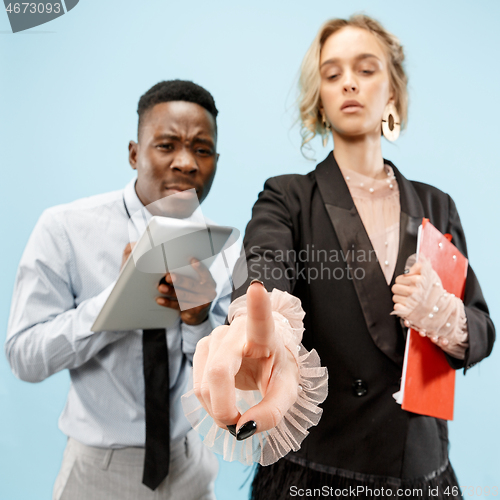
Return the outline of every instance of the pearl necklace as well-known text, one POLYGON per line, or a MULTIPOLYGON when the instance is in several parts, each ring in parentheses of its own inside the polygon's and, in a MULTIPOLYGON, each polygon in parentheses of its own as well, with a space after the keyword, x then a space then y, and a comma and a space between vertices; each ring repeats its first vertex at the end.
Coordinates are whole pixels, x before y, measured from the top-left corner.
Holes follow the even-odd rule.
MULTIPOLYGON (((383 165, 388 178, 386 179, 386 183, 389 184, 389 188, 393 190, 394 186, 395 176, 391 170, 387 165, 383 165)), ((370 187, 368 190, 372 195, 375 191, 373 187, 370 187)), ((362 188, 365 186, 364 182, 360 182, 358 186, 362 188)), ((350 176, 346 175, 345 178, 346 181, 350 181, 350 176)))
MULTIPOLYGON (((384 169, 387 175, 386 183, 388 184, 390 189, 393 190, 396 179, 394 174, 392 170, 389 166, 384 164, 384 169)), ((354 187, 365 188, 365 183, 361 182, 355 186, 351 181, 350 175, 345 175, 345 179, 348 184, 354 187)), ((384 261, 384 265, 387 267, 391 263, 387 259, 388 245, 388 241, 384 241, 385 249, 385 255, 386 259, 384 261)), ((372 194, 375 192, 375 188, 371 187, 367 190, 372 194)), ((379 179, 373 179, 373 181, 377 181, 379 179)), ((359 175, 364 175, 363 173, 359 175)))

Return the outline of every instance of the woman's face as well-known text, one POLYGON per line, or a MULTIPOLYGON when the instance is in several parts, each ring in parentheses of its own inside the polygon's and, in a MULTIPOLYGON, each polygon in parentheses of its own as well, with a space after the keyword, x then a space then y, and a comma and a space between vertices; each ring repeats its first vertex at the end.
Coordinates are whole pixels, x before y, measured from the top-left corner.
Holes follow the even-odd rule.
POLYGON ((345 27, 336 32, 327 39, 321 51, 320 64, 321 85, 320 90, 321 101, 327 118, 331 124, 334 136, 353 137, 372 135, 380 137, 382 116, 385 107, 392 97, 387 58, 383 47, 373 34, 364 29, 353 27, 345 27))

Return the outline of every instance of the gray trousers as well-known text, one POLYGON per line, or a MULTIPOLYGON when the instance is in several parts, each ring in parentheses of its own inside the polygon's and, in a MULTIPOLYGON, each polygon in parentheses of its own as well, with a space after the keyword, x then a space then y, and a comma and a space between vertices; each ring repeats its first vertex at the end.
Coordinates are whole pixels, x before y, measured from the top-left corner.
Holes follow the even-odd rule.
POLYGON ((69 437, 64 454, 62 466, 54 486, 53 500, 157 500, 161 499, 206 500, 214 500, 214 482, 219 468, 217 459, 202 443, 197 433, 191 429, 184 440, 171 447, 169 474, 156 490, 152 491, 142 484, 142 477, 144 457, 144 448, 126 448, 117 450, 89 447, 69 437))

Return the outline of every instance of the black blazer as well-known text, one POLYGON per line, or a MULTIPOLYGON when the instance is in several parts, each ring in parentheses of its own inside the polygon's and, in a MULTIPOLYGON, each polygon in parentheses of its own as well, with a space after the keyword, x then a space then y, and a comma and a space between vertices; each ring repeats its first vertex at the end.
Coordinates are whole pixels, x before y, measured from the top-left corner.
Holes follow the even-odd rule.
MULTIPOLYGON (((331 470, 342 469, 366 474, 404 478, 424 476, 446 465, 448 440, 446 421, 405 412, 391 395, 399 390, 405 342, 405 332, 398 318, 389 314, 393 309, 391 288, 396 276, 403 273, 406 259, 416 251, 417 231, 424 216, 442 232, 451 234, 453 243, 467 256, 465 237, 454 202, 447 194, 430 185, 406 180, 391 162, 384 160, 393 167, 400 191, 400 240, 398 257, 392 284, 388 286, 367 234, 334 156, 331 152, 328 157, 307 175, 285 175, 268 179, 253 208, 252 218, 247 227, 244 242, 248 271, 248 280, 232 294, 234 299, 244 294, 251 279, 261 279, 270 292, 274 287, 300 297, 305 312, 303 345, 309 349, 316 349, 329 373, 329 394, 323 405, 324 413, 319 425, 312 428, 301 449, 290 458, 303 463, 321 464, 331 470)), ((469 332, 469 348, 464 361, 447 356, 451 367, 467 369, 490 354, 496 334, 475 274, 469 265, 464 300, 469 332)), ((245 263, 242 258, 235 267, 236 275, 244 269, 245 263)))

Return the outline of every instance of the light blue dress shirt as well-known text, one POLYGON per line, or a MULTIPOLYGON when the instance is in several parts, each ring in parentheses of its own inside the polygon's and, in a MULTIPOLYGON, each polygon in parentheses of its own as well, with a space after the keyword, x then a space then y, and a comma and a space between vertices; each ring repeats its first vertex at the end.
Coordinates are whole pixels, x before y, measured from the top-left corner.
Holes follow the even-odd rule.
MULTIPOLYGON (((71 384, 66 404, 59 421, 59 427, 63 433, 89 446, 112 448, 131 446, 143 447, 145 442, 144 386, 142 348, 142 330, 91 332, 91 327, 115 283, 119 273, 124 247, 130 242, 128 227, 129 215, 145 208, 135 193, 135 179, 122 190, 82 199, 44 211, 35 227, 22 257, 17 274, 5 347, 7 358, 15 375, 25 381, 38 382, 63 369, 69 369, 71 384)), ((166 331, 169 354, 171 440, 175 442, 183 438, 191 427, 182 411, 180 396, 187 391, 192 359, 197 342, 225 320, 230 299, 231 287, 226 264, 231 268, 240 252, 226 253, 226 262, 219 255, 210 270, 217 285, 217 296, 212 303, 209 319, 200 325, 190 326, 179 321, 166 331)))

